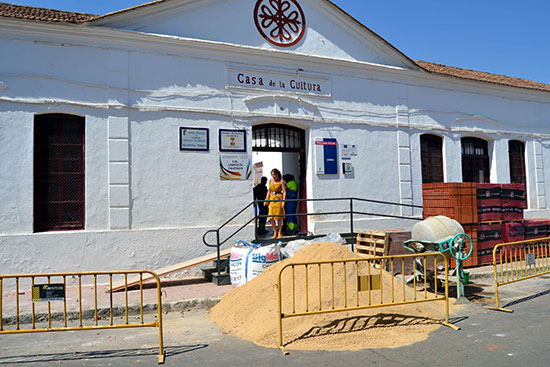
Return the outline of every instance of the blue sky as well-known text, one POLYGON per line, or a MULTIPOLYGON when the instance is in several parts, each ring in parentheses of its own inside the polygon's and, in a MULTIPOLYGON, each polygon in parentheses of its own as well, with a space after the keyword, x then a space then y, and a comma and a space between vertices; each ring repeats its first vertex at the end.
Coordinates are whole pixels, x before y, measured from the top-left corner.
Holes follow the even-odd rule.
MULTIPOLYGON (((453 66, 529 79, 550 84, 550 1, 544 0, 457 0, 453 1, 437 0, 375 0, 331 0, 336 4, 389 42, 412 59, 430 61, 453 66)), ((18 4, 97 14, 103 14, 147 2, 147 0, 0 0, 18 4)))

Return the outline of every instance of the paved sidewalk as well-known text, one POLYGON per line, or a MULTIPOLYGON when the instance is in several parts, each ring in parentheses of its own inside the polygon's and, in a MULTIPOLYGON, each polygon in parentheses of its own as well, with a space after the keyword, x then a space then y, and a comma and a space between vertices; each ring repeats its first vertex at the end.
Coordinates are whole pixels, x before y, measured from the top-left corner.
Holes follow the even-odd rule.
MULTIPOLYGON (((162 282, 162 295, 163 311, 180 311, 195 308, 208 308, 217 303, 223 294, 232 289, 232 285, 218 286, 210 282, 206 282, 200 278, 187 278, 189 279, 169 280, 162 282)), ((9 324, 15 322, 14 317, 17 313, 17 305, 19 308, 20 322, 30 322, 32 311, 32 296, 30 280, 27 284, 22 278, 19 287, 19 306, 16 298, 15 285, 4 281, 2 299, 2 315, 4 322, 9 324)), ((109 307, 111 303, 111 295, 108 291, 108 284, 98 284, 96 293, 93 285, 82 285, 82 309, 84 318, 94 318, 95 298, 97 294, 97 308, 101 310, 109 307)), ((73 281, 71 285, 68 279, 66 291, 66 302, 67 312, 73 315, 79 312, 79 298, 77 282, 73 281)), ((143 291, 143 301, 145 312, 151 312, 156 310, 157 298, 157 290, 145 284, 143 291)), ((128 292, 128 303, 130 310, 130 314, 139 314, 140 294, 139 288, 132 288, 128 292)), ((124 290, 112 293, 112 302, 113 308, 118 310, 117 314, 120 314, 120 310, 124 310, 126 303, 126 294, 124 290)), ((48 302, 34 303, 36 313, 42 319, 47 316, 48 308, 48 302)), ((55 301, 50 303, 52 314, 57 314, 56 319, 63 313, 63 301, 55 301)), ((37 279, 36 284, 40 283, 37 279)))
POLYGON ((481 279, 490 279, 492 280, 494 276, 494 272, 493 267, 492 265, 487 265, 483 266, 468 268, 464 269, 467 270, 470 274, 470 279, 474 280, 481 279))
MULTIPOLYGON (((190 278, 175 280, 165 280, 162 284, 162 302, 164 311, 182 311, 197 308, 209 308, 216 304, 225 293, 232 289, 232 285, 218 286, 199 278, 190 278)), ((15 293, 15 285, 10 286, 5 282, 2 297, 2 315, 7 323, 13 322, 17 311, 17 305, 15 293)), ((26 284, 21 280, 19 288, 19 312, 22 322, 29 322, 32 311, 32 299, 30 283, 26 284)), ((94 318, 95 293, 93 285, 82 285, 82 306, 84 318, 94 318)), ((67 311, 74 314, 79 312, 79 299, 78 288, 76 279, 68 280, 66 292, 67 311)), ((467 269, 471 280, 493 280, 493 269, 491 265, 467 269)), ((143 302, 147 313, 156 310, 157 296, 156 288, 150 288, 145 285, 143 292, 143 302)), ((107 284, 98 285, 97 294, 97 309, 108 309, 111 301, 107 284)), ((128 304, 130 308, 130 314, 139 314, 140 294, 139 288, 132 288, 128 293, 128 304)), ((114 309, 124 310, 126 302, 126 296, 124 291, 113 292, 112 303, 114 309)), ((42 314, 42 319, 48 313, 47 302, 35 303, 35 314, 42 314)), ((51 302, 51 313, 63 313, 63 302, 51 302)))
MULTIPOLYGON (((503 287, 501 294, 503 304, 515 310, 513 314, 487 310, 482 306, 494 305, 491 282, 482 281, 484 290, 475 299, 452 315, 452 322, 461 327, 460 332, 444 327, 430 335, 428 340, 404 347, 332 352, 326 351, 302 351, 288 347, 289 355, 283 355, 277 348, 265 348, 237 338, 225 332, 212 323, 206 310, 193 310, 189 312, 170 312, 164 316, 164 343, 166 354, 165 366, 198 366, 219 367, 252 365, 256 367, 299 366, 334 366, 361 367, 366 366, 403 367, 444 366, 448 367, 481 366, 491 367, 512 366, 548 367, 547 331, 550 327, 549 307, 550 276, 542 276, 503 287)), ((101 330, 86 332, 43 333, 34 334, 0 335, 0 366, 28 366, 37 367, 59 365, 74 367, 141 366, 156 366, 158 355, 158 331, 154 328, 132 329, 101 330)), ((374 325, 382 334, 387 330, 395 329, 400 326, 383 322, 374 325)), ((349 331, 336 329, 330 323, 323 326, 337 334, 349 331)))

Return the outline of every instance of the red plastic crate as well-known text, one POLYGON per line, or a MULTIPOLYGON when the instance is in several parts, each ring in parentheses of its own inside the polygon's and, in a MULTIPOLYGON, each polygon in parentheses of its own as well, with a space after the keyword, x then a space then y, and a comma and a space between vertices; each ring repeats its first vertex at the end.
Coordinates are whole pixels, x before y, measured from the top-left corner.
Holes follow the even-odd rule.
POLYGON ((477 226, 477 246, 478 262, 480 265, 485 264, 491 264, 493 260, 492 256, 492 252, 495 245, 502 243, 502 224, 498 223, 493 224, 481 224, 477 226))
POLYGON ((501 184, 501 198, 503 207, 516 207, 526 209, 526 192, 524 184, 501 184))
POLYGON ((524 228, 523 223, 519 222, 511 222, 509 223, 503 223, 502 228, 502 241, 505 243, 522 241, 525 239, 524 232, 524 228))
POLYGON ((525 236, 525 240, 548 237, 548 225, 550 221, 546 220, 529 220, 523 222, 525 236))

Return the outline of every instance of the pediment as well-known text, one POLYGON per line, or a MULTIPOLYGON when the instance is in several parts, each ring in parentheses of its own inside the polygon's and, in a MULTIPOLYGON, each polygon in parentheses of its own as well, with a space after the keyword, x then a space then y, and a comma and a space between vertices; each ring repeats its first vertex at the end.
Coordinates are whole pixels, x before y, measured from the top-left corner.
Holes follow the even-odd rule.
POLYGON ((376 34, 344 12, 328 0, 158 0, 147 5, 105 16, 91 23, 92 26, 105 27, 150 34, 164 35, 244 46, 269 50, 279 50, 293 53, 383 65, 401 68, 418 68, 414 62, 376 34), (285 26, 277 26, 277 16, 284 14, 285 26))

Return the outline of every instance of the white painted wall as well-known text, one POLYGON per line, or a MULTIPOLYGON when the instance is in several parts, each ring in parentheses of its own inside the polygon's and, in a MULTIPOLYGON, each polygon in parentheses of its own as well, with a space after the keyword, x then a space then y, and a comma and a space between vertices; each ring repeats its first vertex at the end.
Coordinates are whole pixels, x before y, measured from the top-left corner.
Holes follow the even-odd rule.
MULTIPOLYGON (((184 3, 168 2, 150 8, 146 11, 124 14, 102 20, 99 24, 115 28, 128 29, 141 32, 168 35, 220 42, 237 45, 244 45, 267 50, 276 50, 277 48, 268 42, 257 32, 253 17, 253 6, 250 1, 234 0, 217 0, 213 1, 184 3), (211 24, 214 19, 216 23, 215 27, 205 27, 205 24, 211 24)), ((350 22, 350 18, 339 11, 333 6, 322 1, 312 0, 301 0, 300 4, 305 14, 307 29, 302 40, 290 49, 293 53, 297 53, 388 65, 399 67, 407 67, 409 62, 396 52, 364 29, 350 22)))
MULTIPOLYGON (((549 128, 550 98, 546 93, 459 80, 406 69, 369 65, 349 61, 368 57, 350 53, 360 38, 346 40, 341 19, 308 33, 308 40, 290 52, 267 50, 262 43, 255 49, 107 29, 6 20, 0 21, 0 48, 11 50, 0 58, 0 173, 0 272, 10 272, 106 269, 111 268, 155 268, 202 255, 210 250, 202 244, 202 234, 225 221, 251 201, 252 181, 219 181, 218 129, 247 129, 248 154, 256 161, 267 158, 251 153, 251 126, 273 122, 300 127, 306 131, 307 198, 352 197, 421 204, 420 135, 427 132, 444 137, 444 173, 446 182, 462 181, 460 139, 469 135, 491 140, 491 181, 506 183, 509 179, 507 149, 508 139, 525 140, 529 207, 526 217, 548 217, 550 184, 545 177, 550 170, 549 128), (73 232, 33 233, 33 120, 35 114, 47 112, 73 113, 86 117, 86 230, 73 232), (227 88, 227 74, 229 66, 292 74, 299 68, 331 80, 331 96, 306 96, 293 93, 227 88), (358 154, 352 160, 354 175, 314 175, 313 139, 336 138, 340 144, 356 144, 358 154), (178 147, 180 126, 209 127, 210 152, 181 152, 178 147), (327 35, 331 27, 340 31, 332 33, 330 48, 315 49, 314 32, 327 35), (324 53, 337 45, 351 57, 333 57, 324 53)), ((327 217, 320 215, 311 219, 309 231, 347 229, 346 215, 327 217)), ((355 228, 409 228, 414 222, 365 217, 355 228)), ((405 214, 400 208, 358 202, 354 209, 372 213, 405 214)), ((348 210, 349 202, 309 204, 309 211, 348 210)), ((311 2, 305 2, 314 25, 323 13, 311 2)), ((365 40, 361 52, 385 55, 365 40)), ((161 21, 154 20, 142 29, 156 30, 161 21)), ((273 165, 288 170, 280 154, 273 165)), ((230 225, 246 222, 248 211, 230 225)), ((175 20, 169 20, 165 27, 176 27, 175 20)), ((238 237, 250 239, 251 232, 238 237)))

